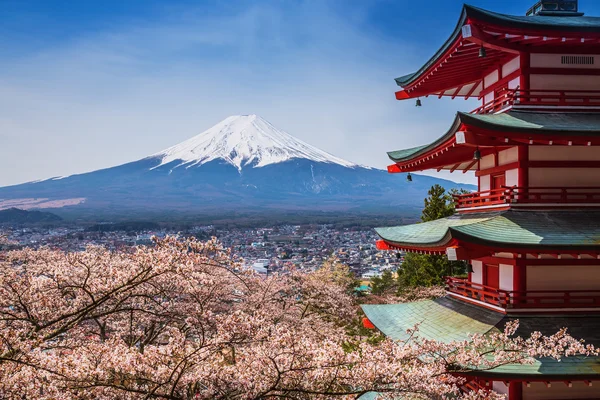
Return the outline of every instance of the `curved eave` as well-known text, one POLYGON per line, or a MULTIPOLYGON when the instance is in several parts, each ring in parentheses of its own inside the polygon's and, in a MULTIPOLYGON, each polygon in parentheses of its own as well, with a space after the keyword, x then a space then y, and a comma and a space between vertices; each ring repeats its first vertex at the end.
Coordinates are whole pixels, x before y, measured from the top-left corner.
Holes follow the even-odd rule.
MULTIPOLYGON (((450 217, 418 224, 374 229, 390 250, 397 249, 410 251, 441 252, 448 247, 459 245, 472 250, 480 250, 484 252, 495 251, 549 253, 563 252, 568 253, 600 253, 600 227, 597 223, 600 219, 600 211, 522 211, 511 210, 500 212, 487 212, 467 214, 456 214, 450 217)), ((384 245, 378 244, 378 248, 385 249, 384 245)))
POLYGON ((526 144, 548 144, 551 140, 557 145, 569 143, 577 145, 600 145, 600 113, 563 113, 520 111, 512 110, 501 114, 474 114, 458 112, 452 125, 446 133, 430 144, 397 151, 387 152, 388 156, 395 164, 388 167, 388 172, 412 172, 435 168, 466 171, 477 168, 477 164, 473 162, 473 146, 481 147, 483 154, 486 147, 499 149, 503 147, 526 144), (471 146, 466 145, 466 141, 458 146, 455 134, 460 131, 466 131, 478 137, 475 142, 468 142, 471 146))
MULTIPOLYGON (((417 224, 407 225, 395 227, 385 227, 375 228, 376 232, 387 245, 394 249, 440 252, 445 252, 446 248, 456 244, 456 240, 453 238, 451 228, 455 226, 473 224, 490 219, 498 215, 498 213, 479 213, 481 214, 461 215, 456 215, 449 217, 417 224)), ((384 249, 380 243, 377 247, 384 249)))
POLYGON ((450 36, 435 54, 416 72, 399 77, 395 79, 396 84, 404 89, 396 93, 396 99, 401 100, 434 94, 440 96, 464 97, 479 96, 483 71, 516 56, 523 51, 530 51, 531 46, 576 46, 588 48, 594 48, 600 35, 600 18, 576 15, 570 16, 514 16, 496 13, 465 4, 456 26, 450 36), (486 47, 487 54, 486 58, 479 58, 477 53, 480 46, 486 47), (470 25, 475 33, 464 34, 462 30, 465 25, 470 25), (546 40, 546 36, 557 37, 563 41, 546 40), (535 37, 544 39, 536 43, 535 37), (457 62, 457 57, 463 60, 457 62))
POLYGON ((443 135, 432 143, 425 145, 402 150, 387 152, 389 158, 396 163, 400 163, 416 159, 422 156, 426 156, 429 154, 442 150, 443 145, 447 144, 451 144, 452 141, 461 124, 460 113, 457 114, 449 130, 443 135))
POLYGON ((453 46, 461 35, 462 26, 464 25, 467 19, 467 5, 464 5, 459 19, 455 28, 450 36, 438 51, 416 72, 399 77, 395 79, 396 84, 401 87, 406 87, 415 81, 426 71, 433 65, 453 46))

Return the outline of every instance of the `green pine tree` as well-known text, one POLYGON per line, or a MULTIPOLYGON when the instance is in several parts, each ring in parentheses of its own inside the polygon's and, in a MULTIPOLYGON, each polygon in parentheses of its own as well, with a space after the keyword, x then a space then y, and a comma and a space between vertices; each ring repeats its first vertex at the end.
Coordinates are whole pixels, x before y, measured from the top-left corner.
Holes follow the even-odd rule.
MULTIPOLYGON (((397 282, 400 291, 407 287, 440 285, 444 283, 444 276, 461 275, 465 273, 465 264, 460 261, 449 261, 445 256, 429 255, 422 255, 414 253, 408 253, 405 257, 401 267, 398 272, 397 282)), ((422 212, 421 221, 426 222, 450 216, 454 213, 455 205, 453 195, 468 193, 467 191, 454 189, 448 192, 441 186, 436 184, 428 192, 428 196, 424 201, 424 208, 422 212)))
POLYGON ((392 272, 389 270, 385 270, 380 277, 376 276, 371 279, 371 290, 372 294, 379 295, 383 294, 394 286, 395 284, 394 278, 392 272))

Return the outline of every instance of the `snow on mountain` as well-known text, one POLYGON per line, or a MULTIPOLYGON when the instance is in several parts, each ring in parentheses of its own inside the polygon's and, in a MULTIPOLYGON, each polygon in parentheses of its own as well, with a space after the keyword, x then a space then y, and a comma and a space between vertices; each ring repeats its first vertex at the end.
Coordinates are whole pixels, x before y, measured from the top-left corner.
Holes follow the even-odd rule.
POLYGON ((176 161, 182 161, 178 166, 184 165, 188 168, 201 165, 220 158, 240 170, 245 166, 261 167, 298 158, 312 160, 317 162, 330 163, 352 168, 358 165, 334 156, 328 153, 308 144, 277 128, 261 117, 256 115, 237 115, 228 117, 211 128, 194 137, 151 156, 151 158, 161 158, 160 164, 154 168, 176 161))

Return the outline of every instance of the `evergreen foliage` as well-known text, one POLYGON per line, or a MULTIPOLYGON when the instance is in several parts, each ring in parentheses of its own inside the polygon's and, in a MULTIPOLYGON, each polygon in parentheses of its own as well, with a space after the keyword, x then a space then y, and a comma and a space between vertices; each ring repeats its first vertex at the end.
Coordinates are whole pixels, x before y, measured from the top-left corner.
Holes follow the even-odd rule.
POLYGON ((371 279, 371 293, 377 295, 381 295, 389 291, 392 287, 396 285, 392 272, 389 270, 385 270, 381 276, 376 276, 371 279))
MULTIPOLYGON (((445 256, 433 255, 424 255, 413 253, 408 253, 405 257, 397 277, 399 292, 408 287, 440 285, 444 283, 444 276, 460 275, 465 273, 465 264, 461 261, 449 261, 445 256)), ((422 212, 421 221, 426 222, 451 216, 455 210, 455 205, 453 195, 458 195, 468 192, 464 190, 457 190, 453 189, 448 192, 442 187, 436 184, 428 191, 428 196, 424 201, 424 208, 422 212)))

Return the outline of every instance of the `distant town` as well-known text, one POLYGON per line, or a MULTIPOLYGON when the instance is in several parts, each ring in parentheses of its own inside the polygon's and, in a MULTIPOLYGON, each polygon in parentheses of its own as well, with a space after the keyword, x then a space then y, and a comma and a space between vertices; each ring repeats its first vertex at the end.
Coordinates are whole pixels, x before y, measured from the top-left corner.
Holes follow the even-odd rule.
POLYGON ((379 275, 387 269, 395 270, 402 262, 404 254, 377 250, 375 244, 377 236, 373 230, 361 228, 337 228, 332 225, 286 225, 260 229, 238 228, 218 228, 212 225, 190 227, 184 231, 163 229, 155 230, 98 230, 75 226, 55 227, 40 227, 36 226, 0 228, 0 233, 7 236, 13 247, 30 247, 35 248, 46 247, 70 251, 80 251, 91 245, 99 245, 115 250, 140 245, 153 245, 152 236, 178 235, 184 237, 194 236, 204 240, 215 236, 226 247, 231 248, 235 254, 243 259, 245 264, 260 273, 266 274, 271 273, 291 264, 303 270, 316 270, 327 260, 333 257, 348 265, 357 277, 368 278, 379 275))

